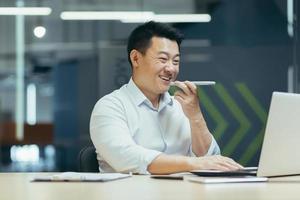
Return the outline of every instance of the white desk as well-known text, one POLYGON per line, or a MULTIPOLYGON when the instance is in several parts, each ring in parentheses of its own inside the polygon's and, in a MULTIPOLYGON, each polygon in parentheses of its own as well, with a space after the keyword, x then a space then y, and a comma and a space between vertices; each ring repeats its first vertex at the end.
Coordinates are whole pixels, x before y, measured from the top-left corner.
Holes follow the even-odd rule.
POLYGON ((75 200, 79 199, 88 200, 145 200, 149 199, 158 200, 162 199, 183 200, 204 200, 208 199, 225 200, 264 200, 268 199, 273 200, 279 199, 281 200, 300 199, 300 176, 270 180, 273 182, 263 183, 244 183, 222 184, 213 184, 207 185, 185 181, 175 180, 163 180, 153 179, 148 176, 134 176, 131 178, 102 183, 100 182, 95 183, 81 182, 30 182, 29 179, 35 174, 31 173, 0 173, 0 200, 56 200, 60 199, 67 200, 75 200))

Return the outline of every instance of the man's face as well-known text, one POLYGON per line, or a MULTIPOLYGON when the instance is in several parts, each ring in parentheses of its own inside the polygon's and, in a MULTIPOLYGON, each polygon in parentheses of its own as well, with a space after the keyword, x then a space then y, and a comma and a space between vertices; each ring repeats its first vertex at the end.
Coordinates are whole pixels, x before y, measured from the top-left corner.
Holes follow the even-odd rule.
POLYGON ((134 67, 133 76, 141 90, 148 95, 157 95, 161 94, 165 92, 169 89, 170 82, 175 80, 179 71, 179 58, 180 60, 179 52, 179 48, 177 42, 170 40, 166 38, 158 37, 152 37, 150 46, 144 54, 140 54, 136 67, 134 67))

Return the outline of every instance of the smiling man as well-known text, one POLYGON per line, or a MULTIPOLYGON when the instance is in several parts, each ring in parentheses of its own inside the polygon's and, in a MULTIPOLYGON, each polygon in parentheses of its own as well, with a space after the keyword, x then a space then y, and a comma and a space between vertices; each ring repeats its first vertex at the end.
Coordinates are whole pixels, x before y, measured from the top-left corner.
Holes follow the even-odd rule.
POLYGON ((175 80, 179 72, 180 54, 180 46, 183 36, 179 31, 165 24, 151 21, 137 27, 130 35, 127 48, 129 61, 132 68, 132 76, 129 83, 100 99, 96 104, 91 115, 90 128, 91 138, 95 146, 98 157, 100 172, 130 172, 144 174, 164 174, 202 169, 234 170, 243 167, 231 159, 220 155, 219 147, 209 130, 203 117, 199 104, 196 85, 188 81, 182 82, 175 80), (174 96, 170 96, 168 92, 171 81, 183 90, 176 92, 174 96))

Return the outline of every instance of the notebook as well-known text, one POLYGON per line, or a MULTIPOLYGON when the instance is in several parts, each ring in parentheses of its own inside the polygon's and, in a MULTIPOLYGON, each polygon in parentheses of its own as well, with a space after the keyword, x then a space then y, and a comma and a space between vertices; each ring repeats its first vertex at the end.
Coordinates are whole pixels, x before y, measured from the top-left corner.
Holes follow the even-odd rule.
POLYGON ((300 139, 300 94, 277 92, 273 92, 267 121, 266 128, 257 171, 253 168, 249 168, 244 170, 232 171, 200 170, 191 171, 191 173, 201 176, 217 177, 220 176, 248 176, 267 177, 278 176, 295 175, 300 174, 300 153, 300 147, 299 143, 300 139))
POLYGON ((208 184, 225 183, 245 183, 243 182, 250 183, 265 182, 269 179, 266 177, 259 177, 249 176, 237 177, 239 176, 233 177, 202 177, 198 176, 196 177, 185 177, 186 180, 193 182, 203 183, 208 184))

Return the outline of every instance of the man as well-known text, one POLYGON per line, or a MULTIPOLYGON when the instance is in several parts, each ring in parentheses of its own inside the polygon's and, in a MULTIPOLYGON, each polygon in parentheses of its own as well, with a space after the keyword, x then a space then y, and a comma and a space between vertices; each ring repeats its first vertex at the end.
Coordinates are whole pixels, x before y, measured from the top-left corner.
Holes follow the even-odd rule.
POLYGON ((231 159, 220 155, 219 147, 208 129, 200 109, 196 86, 188 81, 183 82, 175 81, 179 71, 180 53, 180 44, 183 37, 176 29, 164 24, 151 21, 136 28, 131 34, 128 41, 128 58, 132 68, 132 76, 129 83, 102 98, 97 102, 91 115, 90 128, 91 138, 96 148, 100 172, 130 172, 144 174, 163 174, 202 169, 234 170, 242 167, 231 159), (173 97, 168 94, 170 83, 174 82, 182 91, 177 91, 173 97))

